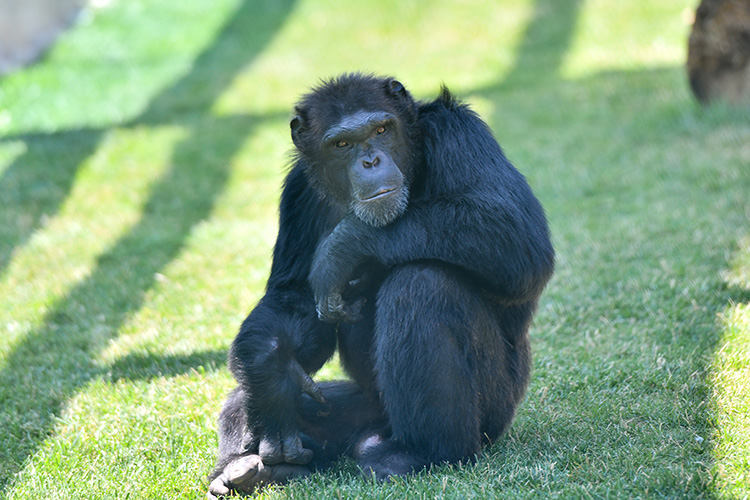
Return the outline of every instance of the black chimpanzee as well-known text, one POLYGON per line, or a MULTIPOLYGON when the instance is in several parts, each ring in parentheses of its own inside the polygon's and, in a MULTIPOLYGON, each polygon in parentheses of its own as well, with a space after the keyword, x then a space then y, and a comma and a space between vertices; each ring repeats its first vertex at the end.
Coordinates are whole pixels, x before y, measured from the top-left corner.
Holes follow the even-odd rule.
POLYGON ((290 127, 297 154, 281 196, 279 229, 266 294, 244 322, 229 354, 229 366, 240 385, 230 395, 219 417, 220 453, 208 497, 253 489, 256 485, 283 481, 326 466, 343 454, 353 456, 365 472, 381 478, 409 473, 433 464, 472 460, 485 442, 491 442, 507 428, 525 391, 530 371, 529 326, 539 297, 553 271, 554 254, 543 209, 522 176, 506 158, 486 124, 445 89, 433 102, 418 102, 395 80, 351 73, 324 83, 299 101, 290 127), (342 364, 354 381, 316 385, 310 377, 334 352, 337 346, 342 364))

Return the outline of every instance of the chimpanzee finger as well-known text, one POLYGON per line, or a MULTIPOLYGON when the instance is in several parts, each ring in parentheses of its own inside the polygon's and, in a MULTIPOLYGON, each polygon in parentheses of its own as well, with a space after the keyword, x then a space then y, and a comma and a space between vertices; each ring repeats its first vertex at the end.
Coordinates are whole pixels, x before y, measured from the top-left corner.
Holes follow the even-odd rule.
POLYGON ((342 309, 343 317, 342 321, 349 323, 356 323, 362 321, 363 317, 361 313, 364 307, 366 300, 365 298, 361 298, 353 302, 343 305, 342 309))
POLYGON ((292 360, 292 370, 304 392, 311 396, 316 401, 322 404, 326 402, 321 389, 304 370, 296 360, 292 360))
POLYGON ((330 293, 321 299, 316 308, 320 320, 331 323, 336 323, 346 321, 347 317, 345 310, 345 303, 340 293, 330 293))
POLYGON ((330 296, 325 296, 318 302, 316 306, 316 310, 319 320, 329 323, 336 323, 340 321, 336 313, 336 307, 332 300, 330 296))
POLYGON ((296 432, 285 437, 283 444, 284 462, 289 464, 300 465, 305 465, 311 461, 313 456, 312 450, 303 448, 299 435, 296 432))
POLYGON ((282 441, 279 437, 266 435, 261 440, 258 453, 260 456, 264 464, 268 465, 272 465, 280 463, 284 461, 284 457, 282 441))

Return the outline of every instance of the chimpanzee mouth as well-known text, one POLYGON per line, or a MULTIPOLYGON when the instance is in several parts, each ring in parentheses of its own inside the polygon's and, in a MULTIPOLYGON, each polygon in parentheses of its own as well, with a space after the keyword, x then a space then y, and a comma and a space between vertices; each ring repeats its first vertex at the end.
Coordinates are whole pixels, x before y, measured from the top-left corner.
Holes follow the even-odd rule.
POLYGON ((352 201, 351 207, 355 215, 361 220, 366 223, 376 227, 384 226, 392 222, 407 210, 409 191, 406 185, 402 186, 385 188, 380 189, 372 195, 366 198, 357 198, 352 201))
POLYGON ((362 198, 359 200, 362 202, 366 202, 375 201, 387 197, 392 194, 398 191, 398 188, 383 188, 378 191, 374 194, 368 197, 362 198))

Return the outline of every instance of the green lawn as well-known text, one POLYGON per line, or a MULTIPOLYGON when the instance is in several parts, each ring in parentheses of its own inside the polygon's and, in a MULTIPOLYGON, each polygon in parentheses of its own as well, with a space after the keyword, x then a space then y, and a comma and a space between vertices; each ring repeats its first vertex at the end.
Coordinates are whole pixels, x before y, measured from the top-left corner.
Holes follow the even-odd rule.
MULTIPOLYGON (((528 395, 511 430, 472 465, 436 468, 433 472, 379 486, 358 478, 353 463, 344 461, 335 471, 264 492, 265 498, 750 498, 750 111, 721 106, 701 110, 689 94, 684 67, 690 12, 698 0, 507 0, 503 2, 434 1, 116 0, 88 12, 39 64, 0 80, 0 496, 10 499, 202 498, 217 449, 215 422, 224 396, 234 386, 224 355, 244 316, 262 295, 276 229, 277 201, 290 147, 288 121, 295 98, 321 78, 352 69, 395 75, 420 98, 432 98, 442 81, 487 119, 513 163, 526 175, 547 210, 558 255, 558 270, 541 302, 532 332, 535 368, 528 395)), ((332 363, 317 378, 341 376, 332 363)))

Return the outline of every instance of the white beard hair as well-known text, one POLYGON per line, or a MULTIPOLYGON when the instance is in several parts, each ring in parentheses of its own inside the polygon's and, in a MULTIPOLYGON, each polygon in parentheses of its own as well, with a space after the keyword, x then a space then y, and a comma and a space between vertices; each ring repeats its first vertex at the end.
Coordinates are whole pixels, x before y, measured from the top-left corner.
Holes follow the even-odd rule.
POLYGON ((397 195, 399 199, 394 204, 390 199, 382 203, 383 206, 375 205, 377 201, 366 203, 362 203, 355 200, 351 202, 351 208, 354 213, 359 219, 368 224, 375 227, 382 227, 388 225, 404 213, 408 204, 409 193, 407 187, 403 186, 397 195))

